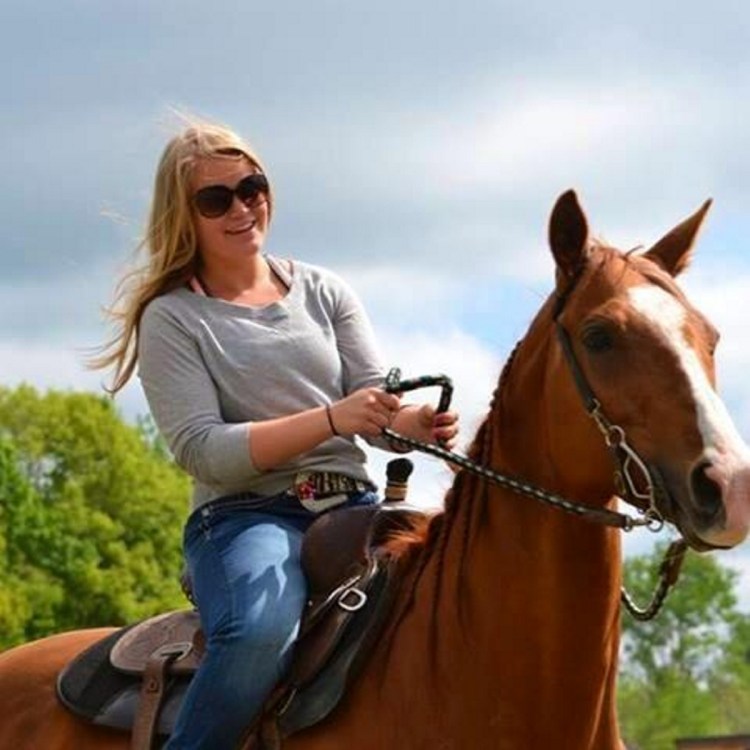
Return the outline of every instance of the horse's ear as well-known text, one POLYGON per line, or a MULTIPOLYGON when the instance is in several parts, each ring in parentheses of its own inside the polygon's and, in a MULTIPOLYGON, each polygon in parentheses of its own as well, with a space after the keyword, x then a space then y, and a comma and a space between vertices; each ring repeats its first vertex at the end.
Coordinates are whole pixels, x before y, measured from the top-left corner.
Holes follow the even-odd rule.
POLYGON ((645 253, 646 257, 658 264, 673 276, 677 276, 689 263, 693 246, 701 225, 708 210, 713 202, 709 198, 695 213, 674 228, 657 242, 650 250, 645 253))
POLYGON ((588 250, 588 224, 584 213, 573 190, 568 190, 557 199, 552 211, 549 224, 549 239, 550 247, 558 269, 558 281, 565 284, 575 277, 586 261, 588 250))

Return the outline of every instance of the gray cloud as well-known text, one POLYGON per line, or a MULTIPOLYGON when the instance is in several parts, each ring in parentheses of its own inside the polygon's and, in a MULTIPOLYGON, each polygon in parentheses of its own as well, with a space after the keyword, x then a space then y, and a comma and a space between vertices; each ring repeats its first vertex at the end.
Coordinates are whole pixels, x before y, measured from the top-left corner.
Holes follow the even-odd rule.
POLYGON ((1 175, 0 239, 5 284, 71 285, 97 268, 86 295, 75 297, 61 315, 52 295, 41 293, 48 315, 22 315, 14 293, 6 294, 4 324, 42 331, 45 319, 74 324, 86 299, 106 296, 105 281, 136 242, 147 206, 154 166, 167 132, 169 103, 229 121, 259 146, 277 186, 279 206, 269 248, 323 263, 366 267, 388 262, 407 272, 429 265, 432 271, 453 277, 455 257, 472 258, 460 268, 465 276, 529 276, 529 268, 545 268, 545 222, 555 195, 572 185, 580 189, 596 228, 625 243, 652 239, 712 192, 719 213, 747 204, 745 132, 748 122, 746 44, 750 10, 740 3, 715 3, 708 19, 704 7, 638 2, 603 10, 595 3, 462 3, 360 4, 335 0, 265 4, 224 1, 210 7, 192 2, 62 3, 43 2, 4 8, 0 22, 10 105, 0 127, 5 156, 1 175), (125 216, 124 224, 110 220, 106 211, 125 216))

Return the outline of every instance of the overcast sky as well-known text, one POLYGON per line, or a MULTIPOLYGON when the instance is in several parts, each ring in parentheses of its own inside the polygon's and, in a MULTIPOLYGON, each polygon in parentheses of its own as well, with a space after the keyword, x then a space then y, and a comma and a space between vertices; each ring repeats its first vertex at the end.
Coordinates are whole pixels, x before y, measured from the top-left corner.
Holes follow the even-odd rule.
MULTIPOLYGON (((268 251, 330 266, 351 281, 366 302, 388 361, 410 375, 445 371, 454 378, 467 441, 484 410, 503 360, 552 285, 552 264, 545 243, 547 217, 557 195, 571 186, 578 191, 594 230, 621 248, 650 244, 710 196, 716 200, 684 285, 723 333, 719 362, 721 390, 745 438, 750 437, 749 324, 750 261, 745 250, 749 221, 750 5, 743 0, 705 4, 678 2, 479 2, 318 0, 214 1, 31 0, 0 8, 0 54, 3 97, 0 226, 0 383, 98 389, 103 376, 83 370, 81 351, 106 337, 100 312, 140 237, 157 157, 175 125, 173 107, 224 121, 250 139, 266 162, 277 196, 268 251)), ((420 462, 413 492, 420 503, 438 503, 450 477, 436 462, 420 462)), ((129 418, 147 409, 136 384, 119 397, 120 407, 129 418)), ((750 577, 750 552, 730 557, 750 577)), ((644 549, 648 541, 628 539, 628 551, 644 549)), ((381 479, 383 459, 374 456, 374 472, 381 479)))

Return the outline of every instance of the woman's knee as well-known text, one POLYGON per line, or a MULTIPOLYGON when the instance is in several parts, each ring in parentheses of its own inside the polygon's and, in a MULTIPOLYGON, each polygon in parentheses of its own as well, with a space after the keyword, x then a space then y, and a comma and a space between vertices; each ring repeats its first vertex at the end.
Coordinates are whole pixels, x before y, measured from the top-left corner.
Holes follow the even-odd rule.
POLYGON ((227 685, 232 685, 234 690, 245 698, 258 692, 265 694, 286 672, 291 664, 296 631, 285 635, 277 631, 273 631, 238 634, 226 637, 218 637, 208 644, 217 662, 222 664, 222 682, 227 685))

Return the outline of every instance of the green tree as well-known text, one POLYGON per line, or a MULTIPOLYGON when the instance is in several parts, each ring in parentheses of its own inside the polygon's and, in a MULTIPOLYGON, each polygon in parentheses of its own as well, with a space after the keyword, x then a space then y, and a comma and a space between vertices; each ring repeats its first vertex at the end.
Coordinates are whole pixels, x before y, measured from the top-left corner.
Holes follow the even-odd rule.
POLYGON ((709 688, 717 703, 720 721, 720 725, 726 727, 729 732, 741 733, 750 731, 750 617, 740 619, 732 629, 732 636, 727 644, 726 651, 710 679, 709 688))
POLYGON ((16 454, 11 443, 5 437, 0 439, 0 647, 25 640, 30 622, 49 624, 54 606, 61 600, 62 592, 52 579, 28 561, 18 541, 23 538, 29 529, 33 534, 40 520, 40 499, 18 469, 16 454))
POLYGON ((178 581, 182 564, 181 535, 189 493, 189 480, 173 463, 147 423, 134 426, 124 423, 110 399, 89 393, 51 391, 41 394, 27 385, 13 390, 0 388, 0 436, 5 447, 0 456, 2 522, 5 575, 0 582, 0 602, 28 602, 27 608, 16 607, 24 626, 0 630, 0 646, 66 629, 123 623, 185 604, 178 581))
MULTIPOLYGON (((678 585, 670 594, 661 612, 650 622, 640 622, 623 613, 623 652, 618 697, 621 722, 625 736, 635 746, 650 750, 673 750, 675 738, 680 737, 749 731, 750 725, 749 702, 750 684, 750 617, 738 610, 735 588, 739 574, 720 564, 715 557, 687 554, 678 585)), ((653 553, 626 560, 624 571, 625 587, 640 601, 647 601, 655 584, 657 571, 666 548, 660 545, 653 553)))

